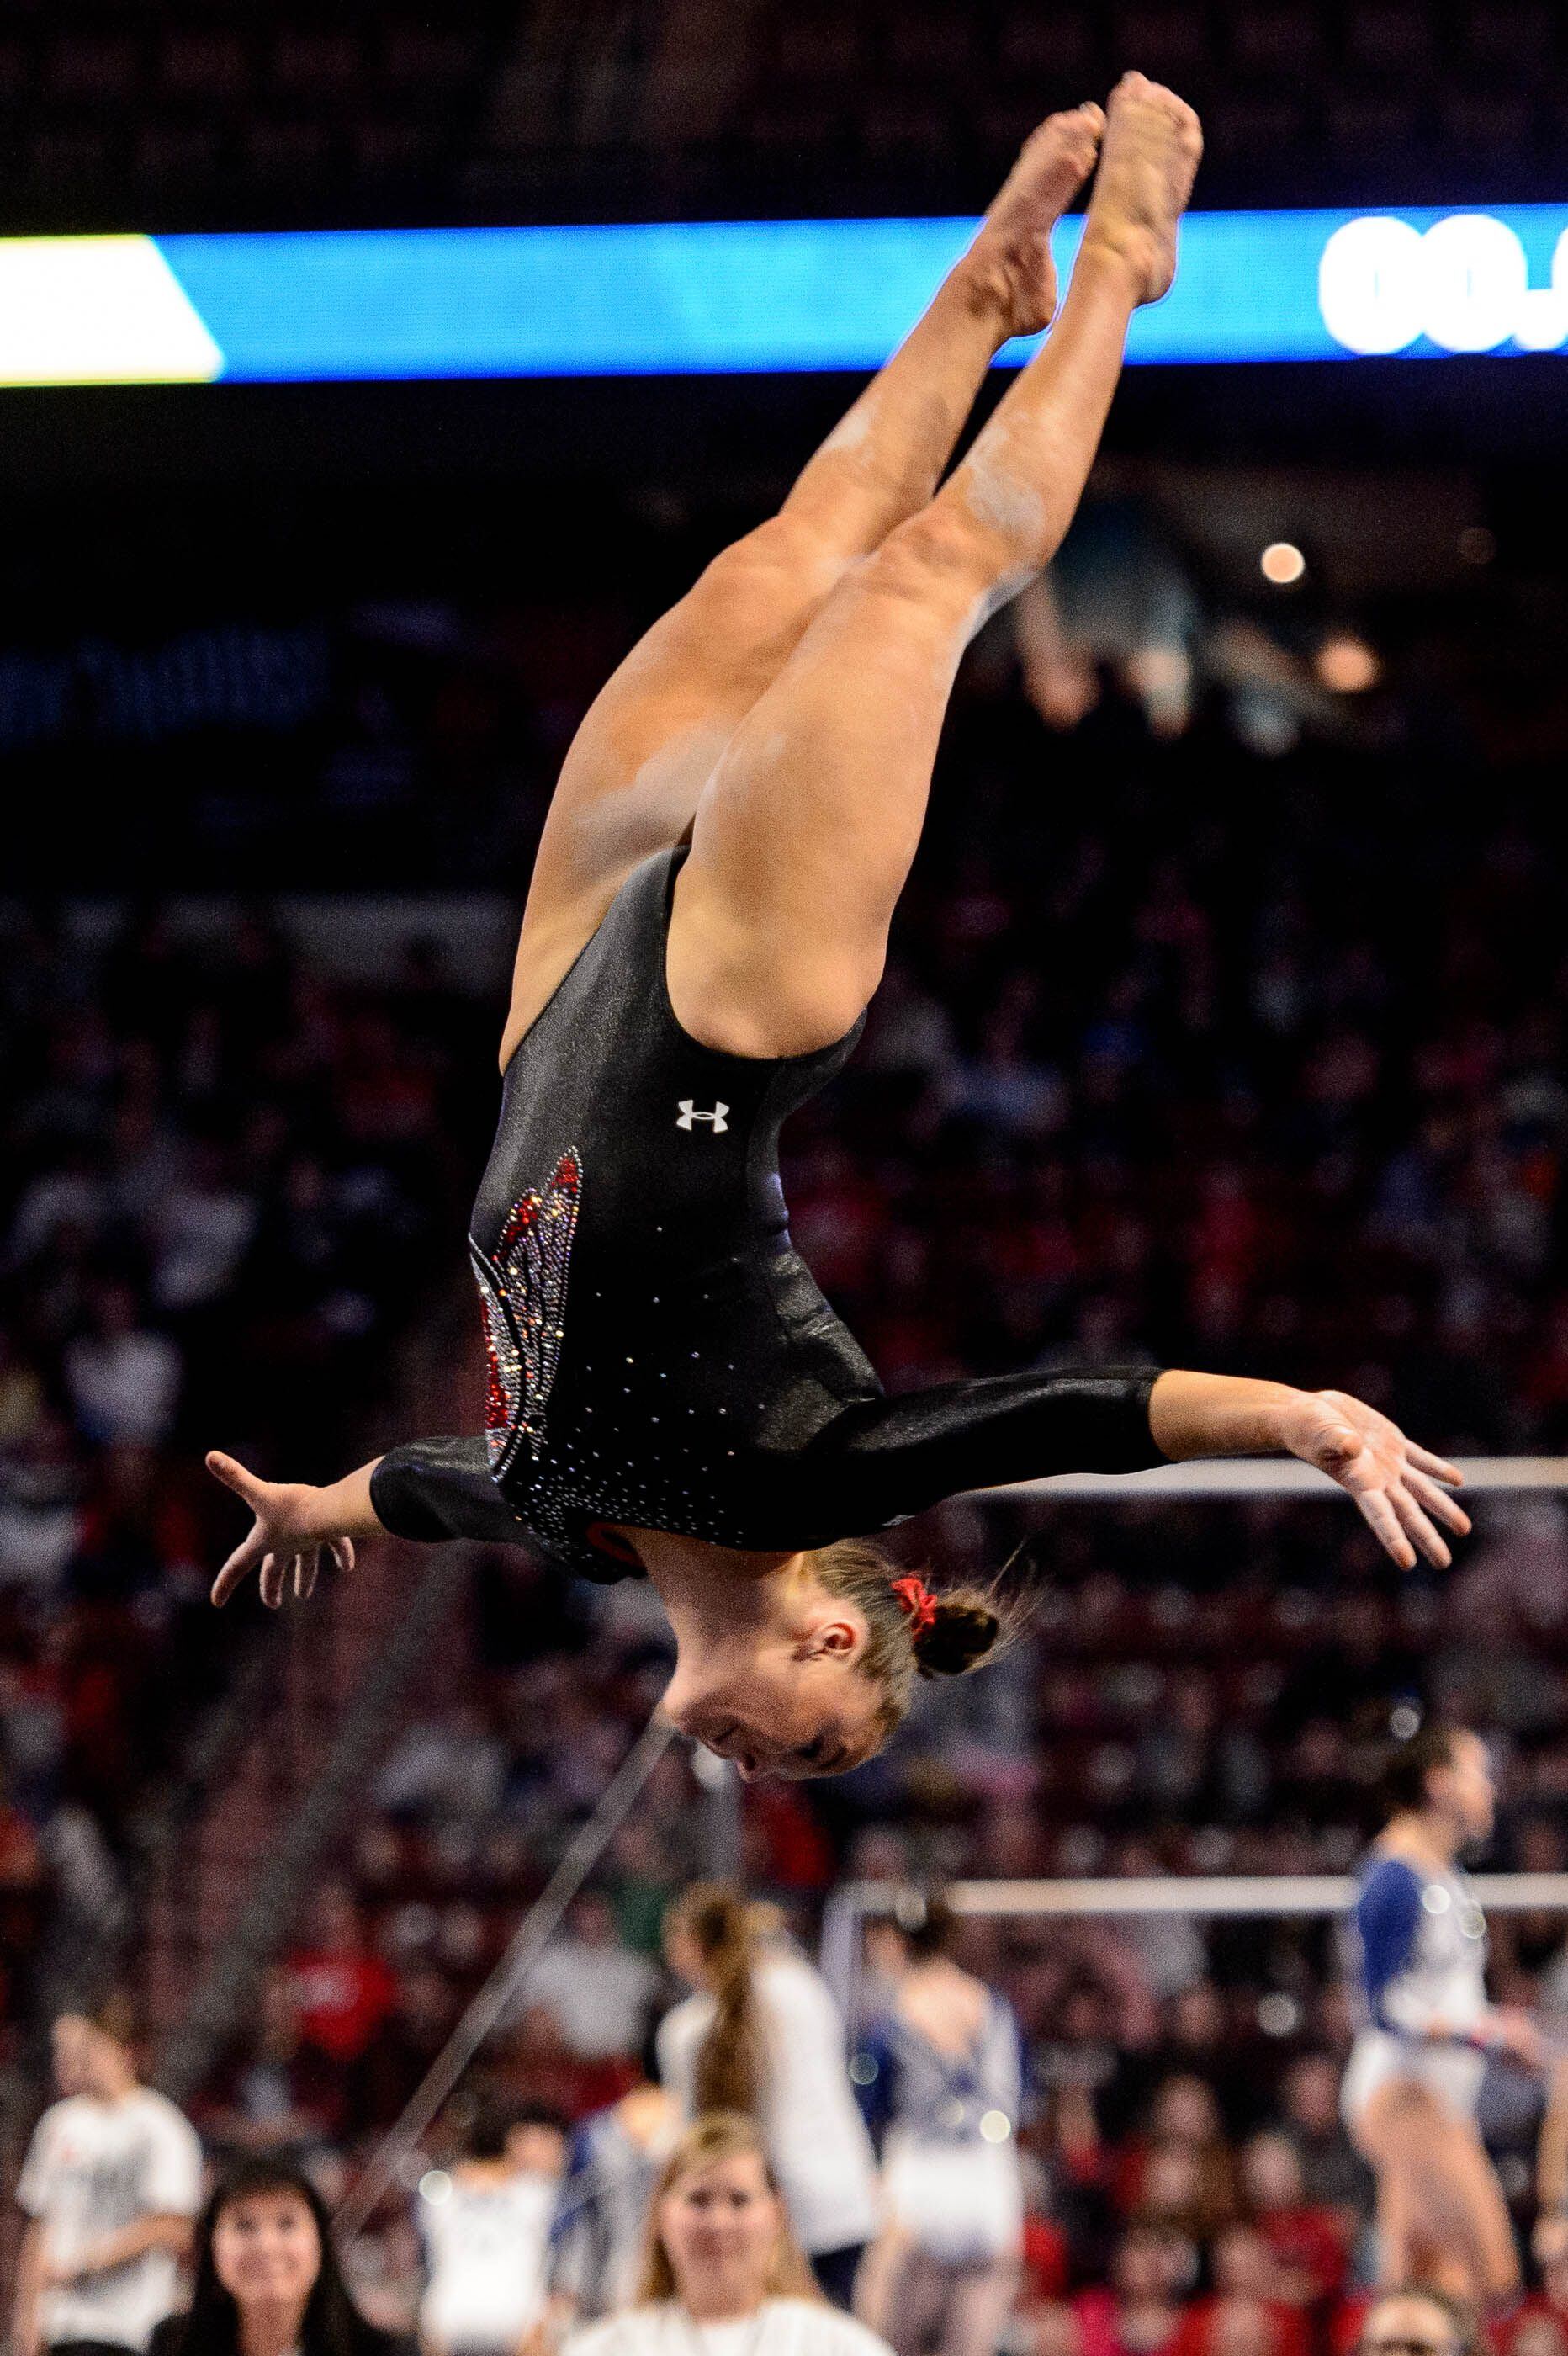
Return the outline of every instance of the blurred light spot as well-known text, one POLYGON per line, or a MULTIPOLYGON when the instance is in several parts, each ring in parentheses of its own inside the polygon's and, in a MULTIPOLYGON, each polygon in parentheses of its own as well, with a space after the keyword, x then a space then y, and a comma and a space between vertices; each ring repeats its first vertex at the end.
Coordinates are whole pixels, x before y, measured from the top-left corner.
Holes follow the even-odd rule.
POLYGON ((1447 1889, 1438 1884, 1433 1883, 1425 1885, 1422 1893, 1422 1903, 1424 1910, 1435 1916, 1448 1912, 1452 1902, 1450 1893, 1447 1889))
POLYGON ((419 2190, 421 2199, 432 2205, 441 2205, 450 2198, 453 2188, 450 2176, 443 2170, 432 2169, 426 2172, 420 2179, 419 2190))
POLYGON ((869 2054, 861 2051, 854 2054, 850 2061, 848 2073, 855 2085, 866 2086, 874 2083, 879 2073, 876 2061, 869 2054))
POLYGON ((1322 684, 1336 693, 1350 695, 1362 693, 1376 684, 1381 670, 1377 655, 1365 641, 1350 634, 1339 634, 1326 639, 1317 652, 1316 669, 1322 684))
POLYGON ((1258 2006, 1258 2019, 1260 2027, 1267 2036, 1283 2039, 1292 2035, 1301 2023, 1300 2007, 1291 1996, 1282 1993, 1274 1993, 1262 1997, 1258 2006))
POLYGON ((1498 553, 1495 534, 1484 526, 1471 526, 1462 530, 1458 536, 1457 547, 1460 559, 1467 563, 1479 566, 1490 563, 1498 553))
POLYGON ((1011 2134, 1011 2124, 1005 2113, 993 2109, 984 2114, 979 2123, 979 2133, 987 2143, 999 2144, 1007 2141, 1011 2134))
POLYGON ((1289 541, 1276 541, 1266 546, 1261 557, 1261 568, 1266 579, 1276 585, 1289 585, 1300 580, 1306 572, 1306 560, 1301 549, 1289 541))
POLYGON ((1402 1704, 1395 1707, 1390 1716, 1390 1731, 1394 1738, 1402 1741, 1411 1740, 1419 1730, 1421 1719, 1419 1711, 1411 1704, 1402 1704))

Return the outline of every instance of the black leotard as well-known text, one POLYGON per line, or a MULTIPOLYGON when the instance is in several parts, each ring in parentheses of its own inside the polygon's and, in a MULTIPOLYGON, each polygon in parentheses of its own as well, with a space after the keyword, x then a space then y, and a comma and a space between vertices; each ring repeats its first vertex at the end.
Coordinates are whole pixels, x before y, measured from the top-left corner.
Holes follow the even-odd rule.
POLYGON ((1161 1461, 1147 1425, 1153 1370, 1033 1373, 960 1382, 891 1399, 791 1245, 777 1162, 779 1124, 844 1064, 859 1033, 799 1058, 748 1059, 699 1044, 677 1023, 666 991, 665 955, 671 902, 683 849, 642 862, 509 1062, 496 1139, 475 1208, 471 1244, 490 1361, 485 1436, 425 1440, 392 1449, 373 1472, 370 1495, 381 1523, 406 1537, 539 1540, 577 1571, 603 1581, 635 1573, 637 1564, 607 1524, 663 1529, 740 1548, 791 1551, 881 1528, 961 1490, 1072 1469, 1127 1471, 1161 1461))

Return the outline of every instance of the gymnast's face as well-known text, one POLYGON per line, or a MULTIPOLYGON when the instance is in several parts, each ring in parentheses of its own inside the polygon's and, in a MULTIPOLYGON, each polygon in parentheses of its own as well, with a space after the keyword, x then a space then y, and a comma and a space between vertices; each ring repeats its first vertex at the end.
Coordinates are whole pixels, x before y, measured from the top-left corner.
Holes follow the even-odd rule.
POLYGON ((835 1774, 859 1764, 880 1746, 883 1729, 879 1693, 859 1665, 867 1637, 864 1622, 855 1606, 820 1591, 816 1600, 801 1603, 782 1628, 703 1646, 683 1642, 663 1707, 678 1730, 733 1763, 743 1781, 835 1774))

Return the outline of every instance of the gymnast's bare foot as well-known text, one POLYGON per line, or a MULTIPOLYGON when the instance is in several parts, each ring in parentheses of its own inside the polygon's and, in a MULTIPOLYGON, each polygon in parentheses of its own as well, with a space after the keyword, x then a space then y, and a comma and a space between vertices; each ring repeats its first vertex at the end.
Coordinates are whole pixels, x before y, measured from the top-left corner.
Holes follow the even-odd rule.
POLYGON ((1189 200, 1202 147, 1201 129, 1195 111, 1168 89, 1136 72, 1128 72, 1112 93, 1099 169, 1086 220, 1083 250, 1114 251, 1132 270, 1137 304, 1156 302, 1168 291, 1176 270, 1178 224, 1189 200))
POLYGON ((1057 305, 1057 281, 1051 252, 1051 231, 1094 166, 1105 121, 1104 111, 1093 102, 1048 117, 1029 137, 990 209, 966 260, 977 295, 997 306, 1004 337, 1035 334, 1051 323, 1057 305))

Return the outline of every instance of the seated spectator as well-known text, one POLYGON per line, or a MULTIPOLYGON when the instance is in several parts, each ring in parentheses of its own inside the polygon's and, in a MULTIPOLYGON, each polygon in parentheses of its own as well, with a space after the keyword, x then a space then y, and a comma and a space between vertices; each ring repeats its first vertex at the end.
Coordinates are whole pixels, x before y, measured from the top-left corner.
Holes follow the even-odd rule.
POLYGON ((1179 2138, 1152 2142, 1142 2156, 1138 2177, 1138 2201, 1134 2214, 1200 2243, 1224 2221, 1205 2191, 1203 2159, 1197 2147, 1179 2138))
POLYGON ((1198 2267, 1195 2247, 1180 2234, 1160 2224, 1133 2224, 1118 2243, 1113 2258, 1109 2287, 1083 2292, 1072 2304, 1081 2356, 1162 2356, 1173 2347, 1183 2314, 1182 2301, 1190 2290, 1198 2267))
POLYGON ((265 1974, 259 1991, 254 2025, 230 2048, 215 2074, 210 2102, 198 2115, 207 2140, 221 2148, 308 2155, 325 2149, 349 2124, 349 2074, 347 2068, 304 2035, 293 1973, 280 1965, 265 1974))
POLYGON ((1500 2338, 1508 2356, 1568 2356, 1568 2321, 1554 2308, 1527 2303, 1509 2322, 1500 2338))
POLYGON ((1267 2246, 1277 2268, 1277 2295, 1300 2308, 1315 2308, 1337 2296, 1343 2286, 1348 2263, 1347 2243, 1339 2223, 1329 2211, 1307 2201, 1302 2164, 1294 2144, 1281 2132, 1265 2132, 1253 2136, 1243 2150, 1242 2164, 1243 2187, 1251 2221, 1267 2246))
POLYGON ((1304 2197, 1315 2207, 1333 2212, 1347 2234, 1353 2233, 1357 2220, 1371 2211, 1372 2192, 1371 2174, 1345 2131, 1339 2109, 1339 2067, 1330 2053, 1310 2051, 1296 2057, 1286 2072, 1282 2090, 1282 2127, 1295 2147, 1301 2166, 1304 2197))
POLYGON ((575 2332, 567 2343, 568 2356, 690 2356, 709 2326, 723 2329, 751 2356, 889 2356, 884 2344, 861 2324, 824 2303, 794 2235, 754 2123, 731 2114, 705 2115, 688 2128, 660 2173, 650 2209, 644 2264, 634 2304, 625 2313, 575 2332), (724 2216, 721 2233, 710 2222, 716 2211, 724 2216))
POLYGON ((580 2056, 567 2044, 553 2011, 544 2006, 528 2005, 498 2039, 496 2051, 499 2069, 512 2097, 519 2103, 541 2104, 574 2121, 617 2101, 637 2076, 637 2063, 629 2056, 612 2056, 594 2061, 580 2056))
POLYGON ((396 2119, 445 2044, 455 2021, 457 2008, 456 1994, 445 1976, 432 1965, 409 1967, 399 1976, 393 2006, 354 2074, 362 2117, 368 2126, 386 2126, 396 2119))
POLYGON ((1177 2337, 1174 2356, 1307 2356, 1309 2340, 1304 2315, 1281 2297, 1278 2273, 1267 2244, 1253 2227, 1240 2223, 1229 2225, 1215 2240, 1211 2254, 1213 2291, 1189 2307, 1177 2337))
POLYGON ((172 1426, 182 1377, 181 1354, 168 1336, 142 1326, 135 1294, 126 1283, 112 1283, 102 1287, 94 1304, 90 1329, 69 1343, 65 1353, 66 1376, 79 1428, 93 1442, 155 1444, 165 1440, 172 1426))
POLYGON ((361 2059, 396 2002, 396 1977, 384 1961, 368 1949, 353 1893, 341 1882, 325 1885, 315 1901, 307 1941, 290 1954, 286 1963, 302 2036, 337 2063, 350 2063, 361 2059))
POLYGON ((421 2184, 419 2223, 426 2267, 426 2286, 420 2310, 421 2339, 428 2356, 513 2356, 546 2316, 551 2230, 565 2168, 566 2138, 560 2116, 539 2108, 511 2112, 491 2099, 475 2104, 464 2133, 461 2157, 421 2184))
POLYGON ((325 2205, 308 2178, 277 2160, 251 2158, 220 2179, 201 2217, 193 2254, 194 2286, 189 2311, 161 2323, 153 2336, 149 2356, 401 2356, 402 2343, 373 2327, 359 2314, 347 2289, 333 2245, 325 2205))
POLYGON ((610 1901, 598 1890, 583 1890, 568 1912, 564 1933, 549 1941, 529 1976, 526 1992, 529 2005, 542 2005, 553 2014, 570 2048, 587 2060, 635 2054, 644 2047, 662 1978, 652 1960, 622 1945, 610 1901))
POLYGON ((1535 2229, 1534 2252, 1540 2270, 1540 2287, 1523 2301, 1499 2330, 1499 2337, 1505 2356, 1556 2356, 1551 2343, 1553 2335, 1559 2346, 1568 2351, 1568 2215, 1543 2215, 1535 2229))
POLYGON ((1117 2194, 1125 2213, 1153 2212, 1204 2242, 1236 2215, 1239 2206, 1233 2162, 1212 2088, 1204 2079, 1184 2072, 1163 2080, 1149 2106, 1147 2132, 1125 2147, 1117 2172, 1117 2194))

